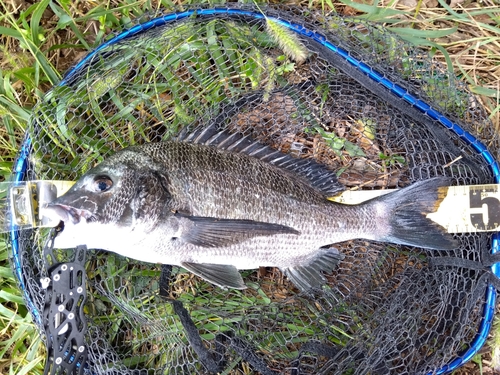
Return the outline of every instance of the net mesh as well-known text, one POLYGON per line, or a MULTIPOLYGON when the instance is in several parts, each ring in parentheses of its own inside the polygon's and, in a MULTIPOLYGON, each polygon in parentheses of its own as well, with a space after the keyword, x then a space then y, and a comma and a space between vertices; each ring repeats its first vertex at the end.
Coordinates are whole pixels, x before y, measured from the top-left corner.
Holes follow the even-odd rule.
MULTIPOLYGON (((216 124, 299 158, 312 158, 336 172, 343 187, 369 189, 396 188, 436 176, 448 176, 458 185, 494 183, 491 167, 475 147, 433 119, 354 68, 318 40, 326 40, 370 68, 395 87, 429 105, 468 132, 484 140, 490 150, 500 150, 498 139, 482 107, 447 70, 385 29, 364 22, 287 6, 255 8, 235 3, 212 14, 193 13, 188 17, 153 22, 160 14, 144 16, 133 30, 98 48, 69 73, 35 108, 28 136, 31 142, 25 179, 75 179, 114 152, 129 145, 171 139, 183 129, 216 124), (320 39, 306 33, 296 33, 256 15, 262 13, 292 23, 294 30, 313 30, 320 39)), ((85 339, 89 351, 84 370, 90 374, 351 374, 423 374, 440 372, 472 346, 483 318, 490 268, 480 266, 492 247, 490 234, 456 234, 460 247, 452 251, 437 251, 359 240, 334 245, 346 257, 328 278, 331 288, 312 296, 302 294, 275 268, 241 272, 249 289, 241 291, 220 289, 181 269, 143 263, 104 251, 88 250, 86 259, 87 301, 84 307, 88 328, 85 339), (461 263, 446 261, 453 258, 468 261, 461 263)), ((13 249, 22 284, 34 315, 44 310, 44 292, 38 280, 46 276, 41 254, 49 230, 20 231, 13 249)), ((67 252, 56 252, 61 262, 71 257, 67 252)))

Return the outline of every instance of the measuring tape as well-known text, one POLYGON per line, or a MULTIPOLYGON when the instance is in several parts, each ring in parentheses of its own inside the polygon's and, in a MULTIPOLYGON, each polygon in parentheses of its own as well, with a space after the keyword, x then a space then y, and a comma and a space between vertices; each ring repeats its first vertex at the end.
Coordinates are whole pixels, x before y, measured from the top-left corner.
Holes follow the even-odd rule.
MULTIPOLYGON (((445 197, 436 212, 427 215, 427 217, 445 228, 450 233, 487 232, 500 232, 500 198, 499 185, 492 184, 489 185, 450 186, 445 197)), ((16 183, 0 183, 0 210, 3 214, 0 218, 0 232, 8 232, 14 223, 19 229, 42 227, 54 227, 59 223, 44 214, 43 209, 44 205, 65 193, 74 183, 74 181, 32 181, 16 183)), ((393 188, 385 190, 348 190, 339 195, 328 199, 343 204, 357 204, 393 192, 393 188)))
POLYGON ((0 183, 0 232, 9 232, 12 228, 21 229, 25 229, 43 227, 55 227, 60 221, 44 214, 43 206, 65 193, 76 182, 72 181, 29 181, 27 182, 4 182, 0 183))

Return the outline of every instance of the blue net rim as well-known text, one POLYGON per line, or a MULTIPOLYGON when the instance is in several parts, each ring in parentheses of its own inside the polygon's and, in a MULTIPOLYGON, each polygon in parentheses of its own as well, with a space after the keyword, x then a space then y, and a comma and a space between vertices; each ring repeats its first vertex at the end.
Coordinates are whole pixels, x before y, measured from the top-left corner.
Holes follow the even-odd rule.
MULTIPOLYGON (((484 160, 489 166, 496 184, 500 184, 500 168, 494 157, 488 150, 486 146, 470 133, 425 102, 413 96, 402 87, 396 84, 366 64, 350 55, 349 52, 333 44, 323 35, 298 24, 250 10, 230 8, 216 8, 206 9, 200 8, 166 14, 135 26, 122 32, 96 48, 65 74, 58 86, 62 86, 102 49, 148 30, 191 17, 209 17, 217 15, 242 16, 258 19, 263 19, 267 18, 304 37, 309 38, 325 47, 342 58, 369 78, 383 86, 393 94, 405 101, 433 120, 437 121, 446 129, 457 135, 460 139, 471 146, 484 160)), ((476 336, 471 343, 469 348, 458 357, 431 374, 443 374, 451 372, 470 360, 484 345, 493 322, 496 304, 496 289, 490 283, 485 290, 485 302, 482 315, 482 319, 476 336)), ((12 224, 9 234, 12 247, 12 256, 15 274, 19 282, 27 305, 38 325, 43 326, 41 315, 29 296, 24 284, 19 253, 18 228, 12 224)), ((27 133, 13 171, 13 182, 19 182, 24 181, 31 148, 31 139, 27 133)), ((492 235, 492 255, 500 250, 500 234, 496 233, 492 235)), ((490 268, 495 277, 500 277, 500 264, 495 264, 490 268)))

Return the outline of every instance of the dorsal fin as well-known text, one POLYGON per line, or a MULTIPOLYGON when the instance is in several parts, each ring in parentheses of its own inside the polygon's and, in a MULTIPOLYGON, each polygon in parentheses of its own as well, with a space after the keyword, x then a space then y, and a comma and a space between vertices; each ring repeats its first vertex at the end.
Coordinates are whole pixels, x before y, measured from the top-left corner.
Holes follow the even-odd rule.
POLYGON ((189 133, 182 133, 177 137, 176 141, 206 145, 237 153, 242 153, 269 163, 300 176, 304 179, 314 188, 326 196, 332 196, 345 189, 339 182, 335 173, 329 170, 321 164, 309 159, 300 159, 283 153, 268 146, 262 144, 254 140, 249 136, 244 136, 238 133, 231 133, 227 130, 220 130, 214 125, 205 128, 200 127, 189 133))

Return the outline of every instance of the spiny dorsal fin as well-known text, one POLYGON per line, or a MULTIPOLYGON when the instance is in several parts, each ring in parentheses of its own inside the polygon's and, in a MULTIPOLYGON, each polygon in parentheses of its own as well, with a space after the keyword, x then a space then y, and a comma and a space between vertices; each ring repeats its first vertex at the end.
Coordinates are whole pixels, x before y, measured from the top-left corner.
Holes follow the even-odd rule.
POLYGON ((335 172, 329 170, 325 167, 310 159, 300 159, 283 153, 268 146, 262 144, 254 140, 249 136, 244 136, 238 133, 231 133, 227 130, 220 130, 214 125, 205 128, 200 127, 189 133, 181 133, 176 140, 179 141, 206 145, 237 153, 242 153, 272 164, 278 167, 298 175, 308 181, 309 185, 319 191, 326 196, 333 196, 344 189, 342 185, 338 182, 335 172))

